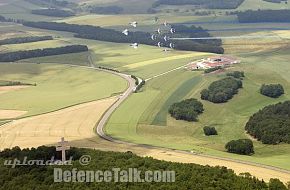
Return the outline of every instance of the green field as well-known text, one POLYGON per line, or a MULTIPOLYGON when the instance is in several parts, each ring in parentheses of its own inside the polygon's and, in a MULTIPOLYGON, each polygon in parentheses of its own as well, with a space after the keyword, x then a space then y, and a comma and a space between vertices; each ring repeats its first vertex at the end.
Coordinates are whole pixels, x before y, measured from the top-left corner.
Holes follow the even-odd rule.
POLYGON ((34 21, 40 21, 44 20, 49 21, 56 20, 59 18, 44 16, 31 14, 31 10, 45 8, 28 2, 24 0, 2 0, 0 3, 0 14, 8 18, 18 19, 34 21))
MULTIPOLYGON (((171 23, 190 22, 205 22, 198 25, 211 30, 217 30, 210 32, 215 36, 252 35, 275 35, 278 39, 236 40, 224 40, 224 47, 227 54, 231 54, 242 60, 242 64, 237 66, 231 70, 241 70, 245 72, 244 88, 229 103, 217 105, 203 101, 205 111, 199 118, 199 122, 193 123, 173 120, 166 112, 172 103, 191 97, 200 98, 199 92, 213 81, 224 76, 224 74, 204 76, 202 72, 193 72, 181 69, 149 81, 140 92, 129 97, 111 117, 106 127, 106 132, 116 138, 141 144, 147 144, 184 150, 207 154, 244 160, 276 166, 290 170, 288 159, 290 155, 290 145, 283 144, 274 146, 262 144, 254 141, 256 154, 250 157, 225 153, 224 144, 231 140, 241 138, 250 138, 245 134, 244 126, 250 116, 265 106, 290 99, 289 30, 289 24, 278 23, 238 24, 235 16, 226 16, 222 13, 229 10, 219 10, 222 16, 218 15, 202 16, 192 16, 190 12, 186 13, 137 14, 115 15, 89 15, 85 14, 60 20, 53 18, 37 16, 36 20, 60 21, 77 24, 85 24, 115 28, 121 30, 128 26, 128 22, 136 20, 140 22, 139 30, 153 32, 158 25, 153 23, 154 16, 158 16, 161 23, 166 20, 171 23), (282 83, 287 93, 279 99, 270 99, 259 94, 259 87, 264 83, 282 83), (214 125, 220 135, 212 137, 204 137, 202 129, 206 125, 214 125), (273 28, 265 31, 262 27, 273 28), (254 30, 245 30, 249 28, 254 30)), ((12 109, 28 111, 27 116, 51 111, 75 104, 111 96, 124 90, 126 86, 126 82, 115 76, 104 73, 57 64, 67 64, 90 65, 89 56, 95 65, 108 67, 146 79, 184 65, 190 62, 213 55, 208 53, 176 51, 165 53, 160 48, 142 45, 137 50, 129 47, 129 44, 121 44, 74 38, 71 33, 34 29, 15 24, 0 23, 1 38, 36 35, 51 35, 58 38, 52 41, 48 41, 14 45, 0 46, 2 52, 61 46, 71 44, 83 44, 88 46, 91 51, 84 53, 52 56, 22 60, 20 64, 0 64, 0 80, 13 80, 30 83, 37 83, 37 87, 32 87, 0 95, 0 109, 12 109)), ((8 5, 0 5, 0 14, 14 18, 34 19, 35 15, 29 14, 29 10, 39 7, 23 3, 16 0, 12 1, 4 0, 8 5), (17 12, 22 6, 27 7, 24 12, 17 12), (6 11, 11 9, 12 13, 6 11)), ((263 8, 281 9, 283 5, 264 2, 260 0, 247 0, 237 9, 241 10, 263 8)), ((128 11, 144 11, 150 5, 151 1, 144 1, 134 10, 137 0, 129 1, 112 0, 106 1, 105 5, 122 2, 122 6, 128 11)), ((87 4, 105 4, 99 0, 87 0, 87 4)), ((159 9, 176 8, 176 6, 163 6, 159 9)), ((84 1, 74 0, 82 5, 84 1)))
POLYGON ((266 9, 289 9, 290 7, 289 2, 288 4, 282 3, 273 3, 260 0, 245 0, 245 2, 237 9, 240 10, 246 10, 253 9, 251 10, 266 9))
POLYGON ((224 144, 231 140, 241 138, 248 138, 244 131, 244 126, 250 116, 257 111, 267 105, 290 99, 290 79, 289 75, 290 67, 288 63, 288 49, 283 49, 279 51, 265 54, 254 54, 240 57, 244 63, 233 69, 245 71, 246 75, 244 82, 244 89, 228 103, 218 105, 203 101, 205 108, 205 113, 200 116, 199 122, 193 123, 173 120, 167 113, 169 106, 173 103, 189 97, 200 98, 199 92, 208 86, 210 82, 224 76, 222 75, 213 75, 203 76, 199 73, 191 72, 183 70, 178 71, 148 82, 143 92, 132 96, 115 112, 107 125, 106 132, 114 137, 142 144, 148 144, 179 149, 196 151, 198 153, 204 153, 213 155, 229 157, 262 163, 279 167, 289 169, 288 158, 290 156, 289 145, 279 145, 275 146, 267 145, 263 145, 259 142, 255 142, 255 147, 256 153, 253 157, 233 155, 226 153, 224 149, 224 144), (286 95, 278 99, 273 99, 265 97, 259 94, 259 88, 264 83, 279 83, 283 84, 286 90, 286 95), (202 129, 206 125, 212 125, 217 128, 219 135, 215 137, 204 137, 202 129), (126 112, 127 118, 122 117, 126 112), (136 108, 135 104, 142 104, 136 108))
POLYGON ((125 90, 127 85, 125 81, 119 77, 109 74, 92 70, 78 68, 69 66, 45 64, 38 65, 36 64, 8 64, 0 63, 0 80, 4 80, 19 81, 32 84, 36 83, 38 86, 33 86, 23 89, 6 93, 0 95, 0 109, 8 109, 28 111, 25 116, 28 116, 53 111, 65 107, 81 103, 105 98, 120 93, 125 90))

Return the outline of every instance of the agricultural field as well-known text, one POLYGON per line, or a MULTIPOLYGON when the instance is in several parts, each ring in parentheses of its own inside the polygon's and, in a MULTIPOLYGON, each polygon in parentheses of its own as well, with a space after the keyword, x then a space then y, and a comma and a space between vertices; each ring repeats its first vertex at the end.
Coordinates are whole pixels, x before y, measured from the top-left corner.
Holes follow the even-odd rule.
POLYGON ((8 123, 0 128, 0 150, 7 148, 12 148, 16 146, 20 146, 22 148, 27 148, 36 147, 40 145, 48 145, 53 144, 58 141, 62 137, 70 141, 83 141, 75 146, 81 146, 86 147, 86 144, 91 144, 85 139, 90 139, 95 137, 94 128, 96 123, 101 117, 106 110, 116 101, 116 97, 112 97, 83 104, 74 106, 51 113, 41 115, 28 118, 21 119, 10 123, 8 123))
POLYGON ((243 4, 237 9, 240 10, 247 10, 252 9, 250 10, 267 9, 278 9, 276 10, 283 9, 289 9, 290 7, 289 2, 288 4, 284 3, 273 3, 260 0, 245 0, 243 4))
POLYGON ((19 19, 34 21, 40 21, 44 20, 49 21, 56 20, 59 18, 37 15, 31 14, 31 10, 44 8, 39 6, 28 2, 23 0, 2 0, 0 3, 0 14, 8 18, 19 19))
MULTIPOLYGON (((234 44, 226 46, 226 50, 242 60, 242 64, 232 69, 245 71, 246 77, 244 81, 244 88, 230 102, 221 105, 217 105, 203 101, 205 108, 205 112, 199 118, 198 123, 192 123, 174 120, 168 114, 168 109, 170 105, 183 99, 194 97, 200 99, 200 91, 205 88, 213 81, 224 76, 224 74, 219 74, 203 76, 201 72, 192 72, 184 70, 179 70, 158 78, 148 81, 145 87, 141 92, 130 97, 113 115, 106 127, 106 132, 114 137, 125 140, 141 144, 147 144, 191 151, 213 155, 239 159, 270 165, 282 168, 289 169, 288 158, 290 156, 289 145, 284 144, 276 145, 264 145, 254 140, 256 153, 252 157, 233 155, 225 152, 224 145, 230 140, 242 138, 250 138, 245 134, 244 127, 249 117, 254 113, 265 106, 290 99, 290 82, 289 73, 290 69, 288 62, 289 46, 287 39, 279 40, 279 42, 283 41, 285 43, 271 46, 272 41, 260 41, 261 45, 247 45, 242 51, 233 48, 238 46, 234 44), (259 87, 265 83, 282 83, 286 91, 285 95, 278 99, 266 98, 259 94, 259 87), (220 134, 214 137, 205 137, 202 128, 207 125, 214 125, 220 134), (127 118, 121 116, 125 114, 132 113, 127 118), (269 45, 265 49, 265 44, 269 45), (143 105, 137 107, 136 104, 143 105)), ((273 33, 282 37, 286 37, 287 31, 273 31, 273 33)))
POLYGON ((9 91, 0 95, 0 110, 16 110, 28 112, 21 116, 28 116, 40 114, 56 110, 73 105, 96 100, 108 97, 113 96, 125 90, 127 85, 124 80, 116 76, 102 72, 100 72, 93 70, 62 65, 44 64, 27 64, 23 63, 15 64, 8 64, 0 63, 0 79, 8 81, 19 81, 31 84, 36 84, 36 86, 30 86, 26 88, 9 91))
MULTIPOLYGON (((0 91, 0 126, 3 120, 8 119, 9 111, 13 110, 13 117, 27 117, 41 114, 88 102, 92 102, 93 107, 83 112, 82 116, 91 111, 100 99, 111 97, 123 92, 127 86, 126 81, 116 76, 101 72, 69 66, 70 64, 88 66, 94 65, 116 69, 123 73, 135 75, 143 79, 149 79, 139 93, 132 94, 113 114, 106 126, 106 132, 115 138, 140 144, 146 144, 183 150, 192 151, 197 154, 206 154, 260 163, 290 170, 288 159, 290 155, 290 146, 285 144, 275 145, 264 145, 254 140, 256 154, 252 156, 242 156, 226 153, 224 147, 225 143, 231 140, 241 138, 250 138, 245 132, 244 127, 249 117, 265 106, 290 99, 289 33, 290 28, 288 23, 250 24, 238 24, 236 16, 226 16, 222 13, 229 10, 221 10, 221 15, 197 16, 192 16, 191 12, 185 13, 174 12, 155 14, 128 14, 146 10, 153 1, 142 1, 138 7, 134 7, 138 1, 117 0, 107 1, 91 0, 85 1, 73 0, 83 6, 90 5, 122 5, 127 13, 123 15, 105 15, 85 14, 63 19, 38 16, 36 20, 65 22, 74 24, 100 26, 121 30, 127 27, 129 22, 136 20, 140 23, 140 30, 154 32, 158 24, 154 23, 154 16, 158 17, 161 23, 166 20, 171 23, 180 23, 201 26, 207 29, 214 36, 275 36, 271 38, 250 40, 232 39, 223 41, 223 46, 226 54, 234 55, 243 63, 229 70, 245 71, 244 87, 237 96, 225 104, 217 105, 204 101, 205 111, 199 118, 199 122, 193 123, 173 120, 168 114, 168 109, 171 104, 187 98, 195 98, 200 99, 200 92, 212 82, 225 76, 225 73, 205 75, 201 72, 188 71, 181 67, 190 62, 215 55, 210 53, 178 51, 163 52, 160 48, 144 45, 140 45, 140 49, 133 49, 127 44, 121 44, 76 38, 70 33, 53 31, 24 27, 18 24, 4 23, 0 25, 0 38, 6 38, 36 35, 51 35, 56 38, 51 41, 36 42, 23 44, 0 46, 0 52, 7 52, 39 48, 56 47, 74 44, 81 44, 89 46, 89 52, 28 59, 15 64, 0 64, 0 80, 14 80, 36 84, 22 89, 7 89, 0 91), (259 87, 264 83, 281 83, 285 88, 286 94, 278 99, 270 99, 259 94, 259 87), (205 137, 202 128, 207 125, 214 125, 220 135, 212 137, 205 137), (156 78, 150 79, 168 71, 173 71, 156 78)), ((41 8, 19 0, 10 1, 6 0, 0 7, 1 14, 13 18, 22 18, 26 20, 35 20, 35 15, 29 14, 29 10, 41 8), (11 9, 13 13, 4 12, 11 9)), ((263 2, 259 0, 246 0, 237 10, 257 9, 258 7, 264 9, 270 8, 279 9, 290 6, 263 2)), ((62 115, 60 110, 59 116, 47 115, 42 115, 31 121, 38 122, 45 117, 50 125, 53 119, 59 121, 58 125, 65 123, 70 123, 68 118, 69 114, 62 115)), ((100 149, 104 145, 99 138, 95 137, 100 149)), ((22 143, 24 139, 13 142, 10 146, 22 143)), ((86 138, 95 138, 81 135, 76 141, 86 138)), ((16 128, 21 128, 23 124, 19 124, 16 128)), ((174 8, 169 6, 160 9, 174 8)), ((61 132, 69 130, 65 127, 61 132)), ((91 112, 99 116, 99 113, 91 112)), ((63 134, 59 133, 57 137, 63 134)))

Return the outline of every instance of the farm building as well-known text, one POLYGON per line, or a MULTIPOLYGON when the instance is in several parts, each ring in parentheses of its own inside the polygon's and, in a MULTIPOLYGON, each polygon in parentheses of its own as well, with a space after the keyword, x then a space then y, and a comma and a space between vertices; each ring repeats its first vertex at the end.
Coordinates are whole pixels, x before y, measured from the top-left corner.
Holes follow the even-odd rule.
POLYGON ((240 63, 240 60, 238 60, 235 58, 230 56, 226 56, 222 55, 224 56, 218 56, 212 57, 205 59, 204 59, 194 62, 188 64, 187 69, 192 70, 202 69, 206 69, 218 67, 226 67, 231 66, 231 65, 240 63))

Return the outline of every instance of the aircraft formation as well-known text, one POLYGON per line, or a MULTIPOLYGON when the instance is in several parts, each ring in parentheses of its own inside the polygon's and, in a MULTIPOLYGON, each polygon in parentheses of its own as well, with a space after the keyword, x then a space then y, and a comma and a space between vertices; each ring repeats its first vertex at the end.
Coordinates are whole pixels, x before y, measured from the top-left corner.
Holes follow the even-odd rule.
MULTIPOLYGON (((155 32, 151 36, 151 40, 158 42, 156 44, 159 48, 163 48, 163 51, 166 52, 170 51, 171 48, 172 49, 174 49, 175 46, 173 42, 170 42, 171 38, 167 35, 169 33, 172 34, 174 34, 176 31, 166 20, 163 24, 167 29, 168 27, 167 31, 163 31, 162 31, 161 27, 157 28, 155 32), (169 44, 170 50, 169 48, 163 45, 166 43, 169 44), (162 34, 165 32, 168 33, 166 34, 162 34), (166 42, 164 44, 162 41, 166 42)), ((129 25, 130 26, 134 28, 137 28, 138 26, 138 22, 136 21, 132 22, 130 22, 129 25)), ((129 28, 122 31, 122 32, 124 35, 129 36, 130 34, 129 28)), ((137 49, 139 46, 139 44, 137 43, 133 43, 129 46, 135 49, 137 49)), ((149 38, 148 40, 150 40, 149 38)))

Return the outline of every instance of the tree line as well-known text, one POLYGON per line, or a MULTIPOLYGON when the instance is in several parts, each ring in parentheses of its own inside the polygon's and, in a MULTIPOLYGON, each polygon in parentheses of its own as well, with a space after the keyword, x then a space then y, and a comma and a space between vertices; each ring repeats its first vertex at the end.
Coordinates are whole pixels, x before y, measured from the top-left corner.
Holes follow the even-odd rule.
POLYGON ((240 23, 250 23, 269 22, 290 22, 290 10, 255 10, 257 11, 251 10, 250 10, 243 12, 239 12, 237 13, 238 19, 240 23))
POLYGON ((285 101, 287 102, 280 103, 273 105, 267 106, 250 117, 250 118, 245 127, 246 131, 252 136, 258 140, 265 144, 278 144, 282 142, 290 144, 290 116, 289 118, 290 112, 290 101, 285 101))
POLYGON ((24 59, 39 57, 57 55, 73 53, 76 53, 88 51, 88 47, 84 45, 73 45, 69 46, 52 48, 39 49, 29 50, 10 52, 0 54, 0 62, 12 62, 24 59))
POLYGON ((137 156, 131 152, 120 153, 116 152, 106 152, 95 150, 72 148, 67 152, 67 157, 73 157, 72 166, 56 166, 70 171, 74 168, 81 170, 105 171, 114 168, 120 168, 125 171, 133 167, 143 171, 141 172, 158 170, 167 171, 175 171, 176 175, 175 183, 116 183, 112 182, 88 183, 64 183, 66 182, 54 183, 53 175, 55 166, 17 166, 15 169, 4 165, 4 160, 16 158, 22 160, 26 156, 28 160, 50 160, 53 155, 56 159, 60 159, 61 152, 56 153, 55 147, 43 147, 29 149, 21 149, 17 147, 0 152, 0 190, 16 189, 43 189, 47 190, 52 189, 56 190, 61 189, 123 189, 165 189, 169 190, 184 189, 203 189, 208 190, 212 189, 233 190, 239 189, 248 190, 267 190, 271 187, 279 187, 279 190, 287 190, 282 182, 277 179, 271 179, 269 184, 252 176, 249 174, 237 175, 231 170, 224 167, 214 167, 191 164, 176 163, 157 160, 149 157, 141 157, 137 156), (92 159, 88 166, 81 165, 78 161, 82 155, 89 155, 92 159))
POLYGON ((170 107, 168 111, 171 116, 172 117, 178 120, 193 121, 197 121, 199 113, 200 114, 204 112, 203 104, 196 99, 192 98, 192 99, 183 100, 183 101, 176 103, 175 103, 172 105, 170 107))
POLYGON ((101 14, 120 14, 125 10, 121 7, 117 6, 101 6, 103 7, 97 6, 89 6, 89 8, 88 8, 90 12, 90 13, 101 14))
POLYGON ((0 86, 36 86, 36 84, 24 83, 25 82, 15 81, 6 81, 0 80, 0 86))
POLYGON ((34 42, 50 40, 53 40, 53 37, 51 36, 31 36, 27 37, 19 37, 6 39, 0 40, 0 45, 15 44, 27 43, 34 42))
POLYGON ((280 3, 285 2, 283 3, 288 3, 288 0, 262 0, 264 1, 274 3, 280 3))
POLYGON ((202 90, 201 95, 201 99, 203 100, 207 100, 214 103, 222 103, 226 102, 231 99, 232 99, 235 94, 237 94, 239 89, 243 87, 243 84, 241 80, 233 78, 234 77, 226 77, 228 78, 221 79, 210 84, 210 86, 206 89, 202 90))
MULTIPOLYGON (((131 32, 129 36, 125 36, 122 32, 111 29, 102 28, 97 26, 83 25, 69 24, 65 23, 45 22, 23 22, 24 26, 32 27, 51 30, 63 31, 75 33, 75 37, 95 40, 112 42, 121 43, 137 43, 149 45, 157 45, 157 42, 151 39, 151 34, 147 32, 141 32, 139 31, 135 32, 131 32)), ((222 42, 218 40, 208 41, 199 41, 199 42, 192 40, 182 40, 178 41, 173 41, 175 44, 175 49, 189 51, 196 51, 205 52, 220 53, 220 54, 224 52, 224 49, 220 46, 222 42)), ((202 36, 209 36, 210 34, 205 30, 199 27, 189 27, 181 25, 175 25, 176 32, 180 32, 179 36, 181 37, 202 36)), ((163 44, 165 47, 169 47, 170 41, 163 44)), ((162 38, 159 39, 162 40, 162 38)))
POLYGON ((32 14, 48 16, 53 17, 68 17, 75 16, 75 14, 71 11, 64 10, 60 9, 52 8, 48 8, 50 9, 40 9, 32 10, 31 12, 32 14))
POLYGON ((215 9, 235 9, 241 5, 244 1, 245 0, 177 0, 179 1, 173 0, 158 0, 151 6, 154 8, 155 8, 161 5, 193 5, 200 6, 204 8, 215 9))

